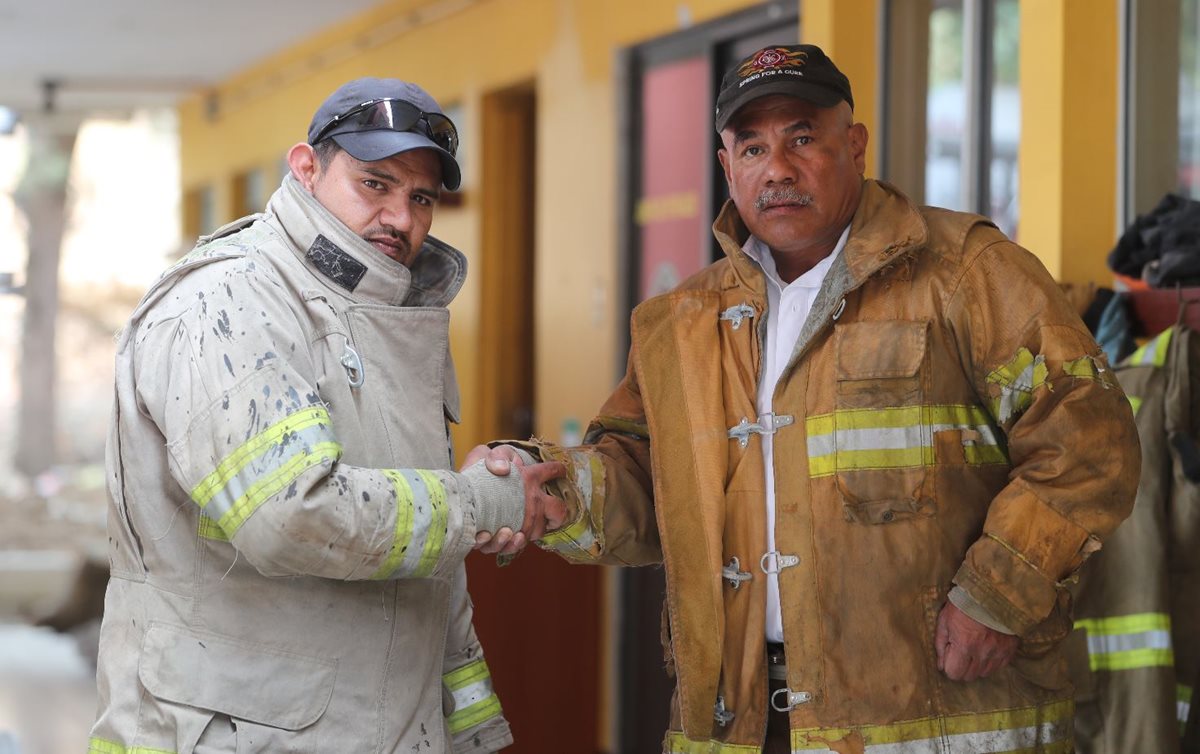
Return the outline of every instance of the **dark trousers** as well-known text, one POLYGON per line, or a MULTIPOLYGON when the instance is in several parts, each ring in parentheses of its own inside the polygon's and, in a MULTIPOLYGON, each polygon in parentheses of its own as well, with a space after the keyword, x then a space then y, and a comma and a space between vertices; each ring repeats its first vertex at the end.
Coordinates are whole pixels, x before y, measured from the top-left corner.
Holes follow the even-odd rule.
MULTIPOLYGON (((763 754, 791 754, 789 717, 787 712, 779 712, 769 707, 767 732, 763 754)), ((786 687, 786 682, 781 680, 770 680, 770 693, 786 687)))

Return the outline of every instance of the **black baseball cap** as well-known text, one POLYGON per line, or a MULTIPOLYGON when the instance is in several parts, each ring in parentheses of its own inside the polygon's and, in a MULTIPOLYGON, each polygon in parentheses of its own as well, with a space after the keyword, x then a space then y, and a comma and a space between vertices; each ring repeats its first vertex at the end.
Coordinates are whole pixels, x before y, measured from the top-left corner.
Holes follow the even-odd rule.
POLYGON ((314 115, 308 130, 308 142, 311 146, 330 138, 355 159, 368 162, 378 161, 412 149, 431 149, 437 153, 441 163, 443 185, 450 191, 457 189, 461 182, 461 172, 455 158, 459 138, 454 125, 431 96, 418 85, 400 80, 368 77, 353 80, 341 86, 323 102, 314 115))
POLYGON ((715 124, 717 132, 723 131, 737 111, 754 99, 773 94, 794 96, 824 107, 832 107, 845 100, 853 110, 854 105, 849 81, 819 47, 807 44, 764 47, 743 59, 723 75, 716 105, 715 124))

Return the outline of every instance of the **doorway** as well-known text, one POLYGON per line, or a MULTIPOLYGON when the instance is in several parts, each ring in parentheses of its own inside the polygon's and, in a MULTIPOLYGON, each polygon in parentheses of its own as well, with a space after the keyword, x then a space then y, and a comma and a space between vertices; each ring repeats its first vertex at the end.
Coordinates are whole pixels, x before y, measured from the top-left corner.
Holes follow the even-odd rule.
MULTIPOLYGON (((532 545, 507 567, 498 568, 494 557, 474 553, 466 559, 470 592, 475 606, 475 623, 501 703, 514 735, 513 754, 543 754, 547 752, 593 752, 597 751, 600 605, 600 569, 574 567, 532 545)), ((482 100, 481 135, 481 280, 478 391, 476 395, 482 438, 526 438, 533 434, 535 395, 534 300, 537 187, 537 99, 532 83, 485 94, 482 100)))

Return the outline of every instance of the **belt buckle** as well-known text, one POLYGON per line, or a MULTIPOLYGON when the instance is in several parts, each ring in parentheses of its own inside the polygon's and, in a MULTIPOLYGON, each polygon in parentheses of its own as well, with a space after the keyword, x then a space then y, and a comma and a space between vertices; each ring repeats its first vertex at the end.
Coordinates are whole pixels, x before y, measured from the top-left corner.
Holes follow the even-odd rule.
POLYGON ((768 678, 771 680, 786 681, 787 677, 786 656, 782 644, 768 644, 767 649, 767 664, 768 678))

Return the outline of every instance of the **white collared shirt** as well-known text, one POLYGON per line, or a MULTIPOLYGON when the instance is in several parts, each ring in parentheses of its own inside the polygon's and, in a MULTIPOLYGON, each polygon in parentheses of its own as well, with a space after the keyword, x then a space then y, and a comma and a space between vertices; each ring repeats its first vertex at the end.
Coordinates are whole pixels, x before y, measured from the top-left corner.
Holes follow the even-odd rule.
MULTIPOLYGON (((768 248, 752 235, 742 247, 746 254, 760 265, 765 274, 768 302, 765 340, 757 394, 756 407, 759 415, 772 413, 773 395, 782 372, 791 358, 796 342, 829 269, 846 244, 849 229, 847 225, 830 255, 790 283, 784 283, 778 274, 774 260, 768 248)), ((775 551, 775 487, 773 455, 773 435, 760 433, 766 475, 765 479, 768 551, 775 551)), ((767 577, 766 636, 769 642, 783 642, 783 632, 777 573, 769 573, 767 577)), ((796 416, 797 422, 804 421, 804 416, 796 416)))

